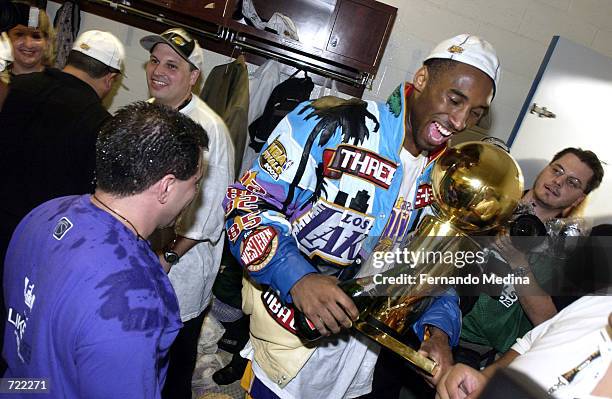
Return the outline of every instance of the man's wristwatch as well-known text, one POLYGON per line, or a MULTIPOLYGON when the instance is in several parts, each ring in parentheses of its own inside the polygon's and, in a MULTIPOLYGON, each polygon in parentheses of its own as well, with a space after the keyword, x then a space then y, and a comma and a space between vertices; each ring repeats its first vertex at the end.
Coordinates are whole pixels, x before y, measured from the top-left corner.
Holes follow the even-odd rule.
POLYGON ((180 256, 174 251, 170 249, 165 249, 163 255, 164 259, 168 264, 173 265, 179 262, 180 256))
POLYGON ((175 237, 173 241, 168 245, 167 245, 163 251, 163 257, 166 262, 171 265, 174 265, 179 262, 180 256, 174 249, 177 239, 176 234, 175 237))

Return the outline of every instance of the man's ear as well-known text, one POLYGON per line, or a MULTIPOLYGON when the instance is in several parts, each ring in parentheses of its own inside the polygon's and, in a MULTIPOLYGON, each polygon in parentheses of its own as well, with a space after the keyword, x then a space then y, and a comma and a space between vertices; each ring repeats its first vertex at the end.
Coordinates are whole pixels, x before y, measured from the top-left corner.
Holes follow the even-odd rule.
POLYGON ((158 201, 162 204, 164 204, 168 202, 171 192, 175 188, 176 178, 173 174, 168 174, 163 177, 154 185, 155 193, 158 201))
POLYGON ((196 83, 200 74, 200 70, 196 69, 194 69, 190 74, 190 85, 193 87, 196 83))
POLYGON ((119 75, 120 74, 111 72, 104 76, 105 83, 106 87, 110 89, 110 88, 115 80, 119 75))
POLYGON ((418 69, 414 75, 413 80, 413 85, 416 91, 421 92, 424 90, 427 85, 429 79, 429 75, 427 67, 424 65, 418 69))

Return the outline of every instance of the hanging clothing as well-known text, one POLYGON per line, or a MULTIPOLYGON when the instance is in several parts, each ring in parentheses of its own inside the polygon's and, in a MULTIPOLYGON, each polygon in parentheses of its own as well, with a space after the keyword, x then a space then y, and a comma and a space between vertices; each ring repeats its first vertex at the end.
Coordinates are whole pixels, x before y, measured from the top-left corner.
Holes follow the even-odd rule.
POLYGON ((65 1, 61 7, 57 11, 54 21, 54 25, 57 35, 57 52, 55 64, 56 68, 61 69, 65 66, 69 53, 78 34, 80 27, 80 9, 77 1, 65 1))
POLYGON ((237 177, 240 168, 246 141, 249 106, 249 94, 248 73, 244 58, 241 54, 235 61, 228 64, 214 67, 208 76, 200 96, 224 121, 228 128, 235 151, 234 168, 237 177))
MULTIPOLYGON (((255 70, 249 77, 249 85, 250 99, 248 123, 250 125, 263 114, 264 110, 274 88, 281 83, 281 64, 276 60, 270 59, 255 70)), ((253 149, 250 145, 251 138, 247 135, 247 141, 244 153, 240 175, 241 175, 252 165, 253 161, 257 158, 258 152, 253 149)))
POLYGON ((270 59, 256 69, 253 73, 249 75, 249 103, 248 122, 249 126, 255 120, 261 116, 264 111, 267 102, 274 88, 281 83, 281 65, 276 59, 270 59))
POLYGON ((257 152, 259 152, 273 130, 282 119, 302 102, 308 100, 313 89, 314 85, 310 77, 301 78, 291 77, 276 87, 273 91, 267 103, 263 114, 249 126, 250 146, 257 152))

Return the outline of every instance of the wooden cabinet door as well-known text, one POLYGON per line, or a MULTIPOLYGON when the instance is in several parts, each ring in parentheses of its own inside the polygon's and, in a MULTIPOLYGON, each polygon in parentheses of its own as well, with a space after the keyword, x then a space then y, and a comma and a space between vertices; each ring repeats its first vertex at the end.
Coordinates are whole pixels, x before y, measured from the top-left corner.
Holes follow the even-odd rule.
POLYGON ((326 50, 339 56, 347 58, 369 67, 377 68, 393 24, 397 10, 390 6, 370 0, 339 0, 337 7, 337 11, 326 50))

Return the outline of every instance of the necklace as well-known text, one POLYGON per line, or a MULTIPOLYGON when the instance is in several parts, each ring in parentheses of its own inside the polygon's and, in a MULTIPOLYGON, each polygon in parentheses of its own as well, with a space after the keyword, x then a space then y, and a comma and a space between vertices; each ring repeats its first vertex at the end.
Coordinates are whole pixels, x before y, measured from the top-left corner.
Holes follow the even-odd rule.
POLYGON ((111 208, 106 204, 99 199, 94 193, 92 196, 98 203, 118 217, 122 220, 126 222, 134 231, 136 233, 137 239, 142 240, 148 244, 150 246, 149 242, 141 235, 140 234, 134 225, 126 218, 111 208))

